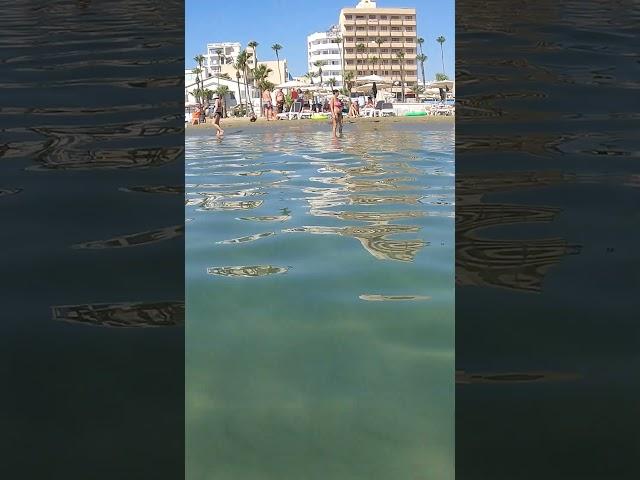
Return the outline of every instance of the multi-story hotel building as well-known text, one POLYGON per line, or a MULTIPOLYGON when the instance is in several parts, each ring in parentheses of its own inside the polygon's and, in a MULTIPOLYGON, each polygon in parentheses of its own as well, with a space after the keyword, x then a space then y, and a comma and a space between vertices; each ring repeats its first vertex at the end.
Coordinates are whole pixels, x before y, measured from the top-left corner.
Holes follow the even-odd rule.
POLYGON ((217 43, 211 43, 207 44, 207 49, 204 55, 205 59, 203 67, 205 79, 206 78, 224 73, 226 65, 231 65, 235 62, 237 57, 241 50, 241 44, 238 42, 219 42, 217 43))
MULTIPOLYGON (((356 77, 373 74, 379 75, 389 82, 400 82, 402 65, 406 91, 418 81, 416 56, 417 52, 416 13, 415 8, 378 8, 375 1, 362 0, 353 8, 341 9, 339 23, 344 44, 345 72, 354 71, 356 77), (404 59, 397 58, 397 53, 404 53, 404 59), (363 45, 359 50, 358 45, 363 45)), ((401 92, 401 86, 393 86, 393 92, 401 92)))
POLYGON ((323 81, 325 82, 331 78, 336 78, 336 86, 341 87, 342 85, 341 65, 342 59, 341 45, 332 41, 336 38, 341 36, 339 26, 333 26, 325 32, 319 32, 313 33, 307 37, 308 67, 308 72, 319 73, 319 67, 313 65, 320 60, 323 63, 322 70, 323 81))

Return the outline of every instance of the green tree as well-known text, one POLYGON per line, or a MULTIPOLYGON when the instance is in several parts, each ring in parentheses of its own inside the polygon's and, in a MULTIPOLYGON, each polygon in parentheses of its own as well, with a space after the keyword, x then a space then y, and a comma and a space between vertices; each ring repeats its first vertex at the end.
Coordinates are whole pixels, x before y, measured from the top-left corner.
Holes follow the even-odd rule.
MULTIPOLYGON (((230 91, 229 87, 225 85, 220 85, 217 89, 216 88, 215 93, 219 95, 222 101, 223 109, 223 116, 226 117, 228 116, 226 105, 226 97, 230 92, 230 91)), ((211 92, 213 94, 214 92, 211 92)))
POLYGON ((402 93, 402 102, 406 101, 405 100, 405 93, 404 72, 404 63, 405 53, 403 52, 398 52, 396 55, 399 61, 400 65, 400 78, 402 93))
MULTIPOLYGON (((361 55, 365 52, 366 48, 364 44, 362 43, 360 43, 356 45, 356 72, 358 68, 358 54, 362 54, 361 55)), ((364 64, 364 57, 362 60, 364 64)))
POLYGON ((425 56, 423 50, 423 45, 425 41, 423 37, 419 37, 416 41, 419 46, 420 50, 420 54, 421 55, 417 56, 417 60, 421 62, 421 72, 423 83, 423 87, 427 88, 426 87, 424 64, 424 63, 427 59, 427 58, 426 54, 425 56))
POLYGON ((203 71, 199 68, 194 68, 193 70, 192 68, 192 73, 196 75, 196 89, 191 92, 194 96, 196 100, 196 103, 204 103, 199 100, 199 98, 201 89, 200 88, 200 80, 199 76, 202 72, 203 71))
POLYGON ((410 88, 411 92, 415 94, 415 95, 417 99, 418 95, 424 93, 425 89, 425 88, 417 83, 410 88))
POLYGON ((313 72, 306 72, 308 73, 304 74, 304 77, 309 79, 312 86, 314 84, 313 81, 314 76, 315 78, 315 73, 313 72))
POLYGON ((440 45, 441 50, 441 54, 443 71, 445 74, 446 72, 444 61, 443 46, 443 45, 446 40, 444 36, 439 36, 436 40, 440 45))
POLYGON ((332 77, 330 78, 329 78, 327 82, 328 84, 331 88, 333 90, 337 82, 336 78, 332 77))
POLYGON ((344 43, 342 38, 338 36, 332 39, 332 43, 338 44, 339 48, 340 56, 341 71, 341 75, 343 86, 344 84, 344 43))
POLYGON ((318 75, 320 78, 320 84, 318 85, 322 86, 323 82, 322 75, 323 71, 321 67, 325 65, 325 62, 321 60, 318 60, 314 62, 313 65, 318 68, 318 75))
POLYGON ((271 47, 274 51, 276 55, 278 63, 278 69, 280 81, 280 83, 283 83, 282 75, 279 60, 279 51, 283 48, 281 44, 276 43, 271 46, 271 47))
POLYGON ((420 54, 416 56, 416 60, 420 62, 421 66, 422 79, 423 83, 423 87, 426 88, 425 76, 424 69, 424 63, 427 59, 427 56, 423 54, 420 54))
POLYGON ((354 82, 355 76, 355 75, 354 71, 349 71, 345 73, 344 82, 344 83, 346 87, 349 91, 350 92, 354 85, 355 81, 354 82))
POLYGON ((260 112, 262 112, 263 107, 262 98, 262 94, 264 90, 263 86, 265 81, 267 81, 269 74, 273 71, 264 64, 261 64, 254 69, 254 79, 256 82, 260 91, 260 112))
MULTIPOLYGON (((203 72, 203 68, 202 68, 205 58, 203 55, 199 54, 194 57, 195 62, 196 62, 201 73, 203 72)), ((204 79, 202 75, 200 78, 196 77, 197 84, 197 88, 199 88, 201 92, 204 88, 204 84, 203 86, 204 79)), ((204 100, 201 101, 204 103, 204 100)))
POLYGON ((436 81, 441 81, 448 80, 449 78, 446 74, 442 73, 436 73, 435 75, 436 81))
MULTIPOLYGON (((257 48, 259 45, 259 43, 255 41, 251 41, 247 45, 252 49, 254 60, 254 71, 258 65, 257 48)), ((254 76, 254 86, 256 86, 256 82, 255 75, 254 76)))

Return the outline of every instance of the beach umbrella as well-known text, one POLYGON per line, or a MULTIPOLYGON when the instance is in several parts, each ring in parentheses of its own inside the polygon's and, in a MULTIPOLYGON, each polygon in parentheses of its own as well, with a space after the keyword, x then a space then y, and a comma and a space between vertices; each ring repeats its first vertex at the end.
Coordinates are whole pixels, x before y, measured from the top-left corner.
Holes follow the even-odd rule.
POLYGON ((369 75, 365 76, 357 77, 356 81, 360 83, 387 83, 384 78, 378 75, 369 75))
POLYGON ((294 80, 290 80, 281 84, 277 85, 277 88, 300 88, 304 87, 309 86, 309 84, 301 82, 294 80))
POLYGON ((454 81, 450 80, 444 80, 440 81, 436 81, 428 83, 429 88, 437 88, 437 89, 441 88, 446 89, 446 88, 453 89, 454 85, 454 81))

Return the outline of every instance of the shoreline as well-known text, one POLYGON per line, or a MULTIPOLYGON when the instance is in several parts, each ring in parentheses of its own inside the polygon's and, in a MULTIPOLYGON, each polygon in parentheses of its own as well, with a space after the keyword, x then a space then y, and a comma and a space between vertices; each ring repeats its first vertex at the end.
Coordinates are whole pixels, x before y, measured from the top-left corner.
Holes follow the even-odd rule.
MULTIPOLYGON (((368 124, 381 123, 424 124, 432 123, 443 124, 455 124, 455 116, 428 116, 412 117, 399 116, 385 117, 358 117, 354 118, 344 117, 344 124, 368 124)), ((249 118, 243 117, 230 117, 221 119, 220 125, 223 129, 227 128, 244 127, 269 127, 278 128, 296 125, 308 125, 318 124, 322 125, 330 122, 329 120, 323 121, 310 120, 306 119, 290 120, 276 120, 268 121, 263 118, 259 118, 254 122, 250 122, 249 118)), ((185 124, 185 130, 195 130, 214 129, 212 119, 207 119, 206 123, 197 125, 185 124)))

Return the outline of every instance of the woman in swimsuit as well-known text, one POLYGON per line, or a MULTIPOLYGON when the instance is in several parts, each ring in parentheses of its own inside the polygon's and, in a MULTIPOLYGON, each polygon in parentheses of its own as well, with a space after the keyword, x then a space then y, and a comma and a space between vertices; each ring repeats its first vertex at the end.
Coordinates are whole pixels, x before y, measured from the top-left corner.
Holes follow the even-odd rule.
POLYGON ((213 98, 214 102, 214 126, 217 130, 216 136, 221 136, 224 134, 224 130, 220 126, 220 121, 222 117, 223 111, 222 101, 219 95, 215 94, 213 98))
POLYGON ((343 118, 342 111, 343 105, 342 101, 338 97, 339 90, 333 90, 333 96, 331 99, 329 106, 332 114, 333 124, 333 135, 337 136, 337 129, 341 135, 342 134, 343 122, 343 118))

